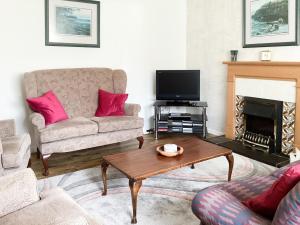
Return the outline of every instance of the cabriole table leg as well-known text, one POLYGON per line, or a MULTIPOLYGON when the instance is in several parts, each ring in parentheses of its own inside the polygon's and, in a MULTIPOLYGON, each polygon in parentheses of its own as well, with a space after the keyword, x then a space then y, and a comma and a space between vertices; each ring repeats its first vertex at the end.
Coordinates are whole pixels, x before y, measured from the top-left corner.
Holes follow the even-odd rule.
POLYGON ((230 155, 226 155, 226 158, 229 164, 228 179, 228 181, 231 181, 232 174, 234 162, 234 158, 232 154, 228 154, 230 155))
POLYGON ((137 199, 138 193, 142 184, 142 180, 136 180, 130 179, 129 182, 130 189, 131 191, 132 203, 133 211, 133 215, 131 223, 134 224, 138 223, 137 222, 136 216, 137 206, 137 199))
POLYGON ((102 177, 103 181, 104 190, 103 190, 102 194, 104 197, 107 193, 107 169, 109 165, 107 162, 103 161, 101 164, 102 177))

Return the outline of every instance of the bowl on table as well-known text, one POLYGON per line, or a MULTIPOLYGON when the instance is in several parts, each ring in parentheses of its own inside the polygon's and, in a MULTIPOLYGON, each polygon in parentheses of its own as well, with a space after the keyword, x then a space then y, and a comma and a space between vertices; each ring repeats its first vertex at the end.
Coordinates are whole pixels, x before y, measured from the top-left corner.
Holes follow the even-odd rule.
POLYGON ((176 148, 174 151, 174 144, 172 147, 173 149, 171 150, 164 149, 169 145, 161 145, 163 146, 158 146, 156 149, 157 152, 162 155, 168 157, 173 157, 183 154, 184 150, 183 147, 179 146, 176 146, 176 148))

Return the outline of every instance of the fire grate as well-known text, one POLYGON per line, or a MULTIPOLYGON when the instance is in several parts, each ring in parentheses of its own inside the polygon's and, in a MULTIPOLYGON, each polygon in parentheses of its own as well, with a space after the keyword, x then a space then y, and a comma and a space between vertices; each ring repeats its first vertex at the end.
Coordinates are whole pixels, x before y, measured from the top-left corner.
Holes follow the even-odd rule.
POLYGON ((254 150, 262 151, 267 153, 270 151, 271 137, 272 136, 267 136, 260 134, 255 133, 247 131, 243 134, 242 140, 243 144, 248 147, 252 148, 254 150))

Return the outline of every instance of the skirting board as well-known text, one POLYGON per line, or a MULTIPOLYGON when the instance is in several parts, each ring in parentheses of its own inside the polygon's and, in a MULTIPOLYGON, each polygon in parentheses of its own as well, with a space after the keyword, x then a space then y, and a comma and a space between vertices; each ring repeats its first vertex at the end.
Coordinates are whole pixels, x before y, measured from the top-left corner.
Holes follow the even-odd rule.
POLYGON ((220 136, 225 134, 225 132, 223 131, 219 131, 212 129, 208 128, 208 133, 213 135, 220 136))

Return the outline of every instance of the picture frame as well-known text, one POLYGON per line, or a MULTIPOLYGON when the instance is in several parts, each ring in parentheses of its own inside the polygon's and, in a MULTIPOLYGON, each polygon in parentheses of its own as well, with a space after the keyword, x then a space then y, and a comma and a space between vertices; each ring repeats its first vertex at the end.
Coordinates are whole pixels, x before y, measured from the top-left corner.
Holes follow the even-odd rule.
POLYGON ((100 48, 100 2, 91 0, 45 0, 45 46, 56 46, 79 47, 83 47, 100 48))
POLYGON ((243 48, 260 47, 290 46, 299 45, 299 0, 243 0, 243 48))

